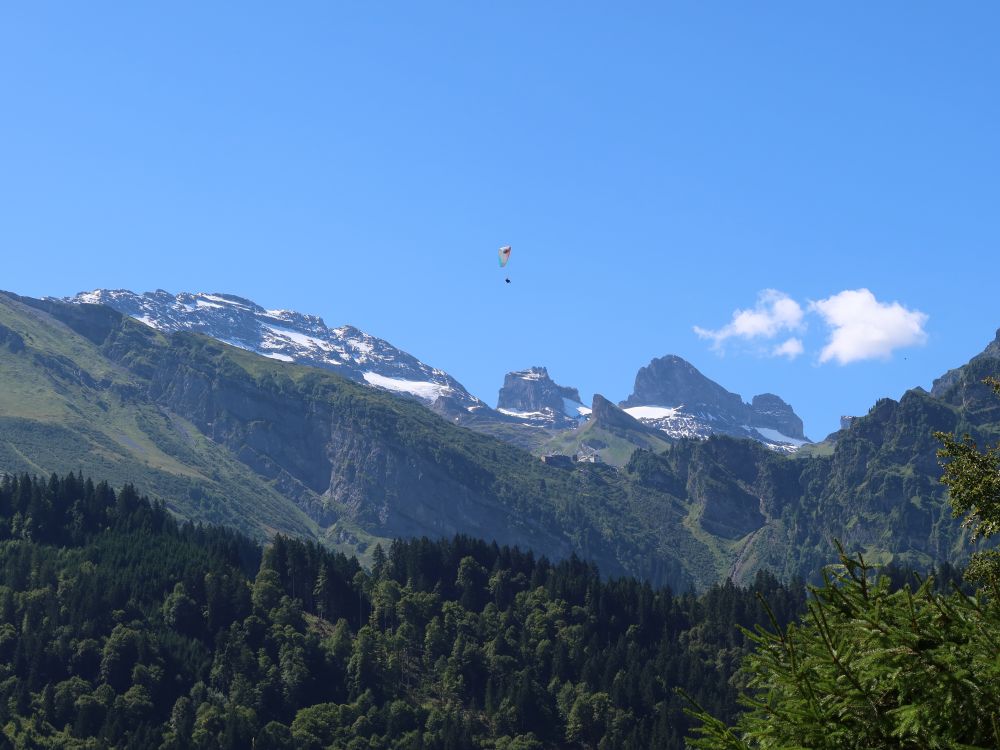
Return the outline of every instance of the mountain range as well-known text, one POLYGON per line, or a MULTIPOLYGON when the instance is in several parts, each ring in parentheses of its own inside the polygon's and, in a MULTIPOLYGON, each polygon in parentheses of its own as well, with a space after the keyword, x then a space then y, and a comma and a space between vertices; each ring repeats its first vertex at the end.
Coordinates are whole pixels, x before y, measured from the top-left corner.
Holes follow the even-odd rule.
MULTIPOLYGON (((930 393, 914 388, 897 401, 884 398, 844 430, 788 455, 720 430, 703 439, 676 439, 631 412, 648 399, 663 399, 648 371, 623 407, 595 395, 588 420, 572 428, 544 430, 550 441, 584 441, 620 464, 541 460, 520 448, 437 416, 420 402, 340 375, 331 368, 302 365, 235 347, 203 334, 154 328, 105 305, 33 299, 2 292, 0 299, 0 471, 45 474, 73 469, 120 484, 135 481, 181 518, 227 523, 263 539, 279 531, 369 555, 375 543, 398 537, 468 534, 564 557, 574 552, 597 563, 607 575, 632 574, 681 589, 705 587, 728 577, 747 582, 762 567, 784 577, 812 574, 831 557, 833 537, 874 560, 924 566, 936 561, 960 561, 967 536, 951 516, 939 479, 932 430, 967 432, 982 441, 1000 436, 1000 407, 981 378, 1000 373, 1000 342, 940 379, 930 393)), ((790 437, 796 426, 780 403, 761 396, 744 405, 710 382, 688 393, 690 403, 733 416, 727 426, 763 424, 790 437)), ((545 372, 533 369, 531 381, 544 385, 549 400, 534 402, 537 411, 577 402, 570 391, 548 388, 545 372)), ((653 375, 683 371, 683 360, 650 365, 653 375)), ((508 405, 534 396, 512 393, 508 405)))
MULTIPOLYGON (((242 297, 223 293, 171 294, 162 290, 140 294, 131 291, 98 289, 64 300, 73 303, 106 305, 163 332, 193 331, 279 361, 315 366, 412 398, 454 422, 538 452, 551 447, 554 434, 576 429, 588 419, 591 409, 583 404, 578 389, 554 383, 543 366, 507 373, 494 411, 446 372, 427 365, 388 342, 347 325, 330 329, 321 318, 287 310, 268 310, 242 297)), ((680 357, 668 356, 653 360, 636 375, 634 392, 621 404, 630 415, 673 439, 725 434, 759 440, 775 450, 793 452, 806 441, 801 420, 783 400, 772 394, 756 395, 750 404, 711 381, 680 357)), ((600 456, 602 450, 590 448, 589 455, 600 456)), ((611 452, 612 462, 619 453, 611 452)))
POLYGON ((431 367, 385 341, 347 325, 330 329, 320 317, 287 310, 267 310, 249 300, 231 294, 181 293, 174 295, 162 290, 140 294, 125 290, 99 290, 77 294, 67 302, 106 305, 162 332, 193 331, 279 361, 300 363, 331 370, 359 382, 366 382, 384 389, 412 397, 430 405, 443 398, 474 412, 486 406, 445 372, 431 367))

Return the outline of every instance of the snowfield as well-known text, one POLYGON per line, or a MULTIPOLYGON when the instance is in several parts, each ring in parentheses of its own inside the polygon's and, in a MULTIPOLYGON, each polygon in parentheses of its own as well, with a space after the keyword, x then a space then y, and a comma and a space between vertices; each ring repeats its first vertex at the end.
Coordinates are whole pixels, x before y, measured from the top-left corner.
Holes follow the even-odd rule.
POLYGON ((795 446, 797 448, 809 443, 809 441, 802 440, 787 436, 776 430, 769 428, 755 427, 754 430, 760 434, 763 438, 769 442, 788 444, 795 446))
POLYGON ((564 413, 568 416, 577 419, 581 419, 585 418, 591 414, 591 409, 576 401, 563 397, 564 413))
POLYGON ((669 419, 677 417, 682 407, 673 407, 673 408, 654 406, 640 406, 625 408, 624 411, 634 418, 640 420, 651 419, 669 419))
POLYGON ((441 396, 452 392, 449 387, 438 383, 426 381, 414 381, 387 377, 374 372, 365 372, 363 375, 365 382, 391 391, 407 393, 423 400, 431 403, 441 396))

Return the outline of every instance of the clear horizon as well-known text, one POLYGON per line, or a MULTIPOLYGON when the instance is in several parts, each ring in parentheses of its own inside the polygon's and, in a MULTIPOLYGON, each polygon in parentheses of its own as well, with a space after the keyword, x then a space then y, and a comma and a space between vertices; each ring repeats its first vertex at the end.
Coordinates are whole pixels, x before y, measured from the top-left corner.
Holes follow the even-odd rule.
POLYGON ((841 414, 863 414, 877 399, 922 386, 983 350, 1000 324, 995 304, 1000 105, 995 93, 1000 57, 994 38, 1000 9, 982 2, 952 8, 892 1, 877 7, 814 8, 784 2, 756 8, 632 4, 612 12, 596 4, 469 6, 439 3, 393 8, 304 4, 284 13, 263 5, 155 8, 10 6, 0 10, 0 81, 9 115, 0 121, 2 289, 30 296, 65 296, 98 288, 235 293, 265 306, 321 315, 328 325, 352 324, 447 372, 493 406, 505 372, 542 364, 556 382, 620 401, 629 395, 636 371, 656 357, 674 353, 744 400, 771 391, 791 404, 814 440, 836 429, 841 414), (509 267, 497 268, 497 247, 513 245, 509 267))

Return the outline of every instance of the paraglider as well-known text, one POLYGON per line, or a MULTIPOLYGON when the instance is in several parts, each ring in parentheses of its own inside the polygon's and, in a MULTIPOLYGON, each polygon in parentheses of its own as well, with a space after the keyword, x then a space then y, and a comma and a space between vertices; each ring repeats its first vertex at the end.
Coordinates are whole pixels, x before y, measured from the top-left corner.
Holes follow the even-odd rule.
MULTIPOLYGON (((498 252, 499 264, 501 268, 506 267, 510 257, 511 251, 511 245, 500 247, 498 252)), ((506 276, 504 281, 508 284, 512 283, 510 277, 506 276)))

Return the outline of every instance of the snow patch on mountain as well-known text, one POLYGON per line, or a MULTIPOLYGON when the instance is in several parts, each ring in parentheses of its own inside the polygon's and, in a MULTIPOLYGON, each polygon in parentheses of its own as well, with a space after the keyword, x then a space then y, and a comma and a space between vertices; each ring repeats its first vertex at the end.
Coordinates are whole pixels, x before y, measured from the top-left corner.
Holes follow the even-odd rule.
POLYGON ((269 325, 263 327, 269 330, 280 339, 292 342, 298 346, 313 349, 320 349, 326 351, 332 351, 336 348, 331 342, 312 336, 301 333, 296 331, 269 325))
POLYGON ((563 397, 564 414, 569 417, 576 419, 584 419, 591 414, 591 409, 579 402, 569 398, 563 397))
POLYGON ((552 414, 550 410, 534 411, 522 411, 504 408, 500 408, 496 410, 502 414, 518 419, 527 420, 533 424, 537 422, 550 423, 552 420, 552 414))
POLYGON ((810 442, 785 435, 778 431, 770 428, 756 427, 755 429, 768 443, 787 444, 797 448, 810 442))
POLYGON ((776 395, 767 393, 754 396, 750 404, 745 403, 740 395, 730 392, 701 373, 690 363, 675 355, 669 355, 653 360, 637 373, 633 393, 619 405, 630 415, 645 425, 659 430, 674 438, 706 438, 718 434, 757 440, 773 450, 794 453, 802 445, 809 442, 802 433, 802 422, 789 405, 776 395))
POLYGON ((387 377, 374 372, 364 372, 363 377, 366 382, 387 390, 410 394, 428 402, 432 402, 441 396, 451 392, 450 388, 439 383, 427 381, 416 381, 387 377))
POLYGON ((675 418, 682 407, 676 407, 672 408, 653 406, 626 407, 624 411, 636 419, 656 419, 675 418))
POLYGON ((675 439, 695 439, 704 440, 715 434, 724 434, 751 439, 762 443, 771 450, 783 453, 794 453, 809 441, 787 436, 775 429, 732 424, 709 411, 688 412, 683 405, 673 407, 651 406, 639 406, 627 407, 622 410, 643 424, 663 432, 669 437, 675 439))

